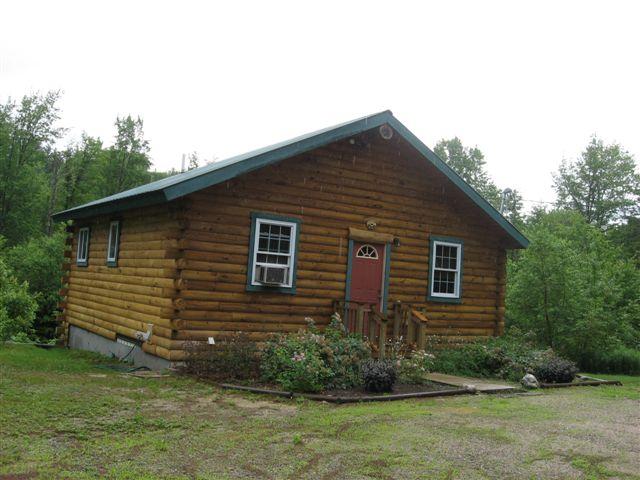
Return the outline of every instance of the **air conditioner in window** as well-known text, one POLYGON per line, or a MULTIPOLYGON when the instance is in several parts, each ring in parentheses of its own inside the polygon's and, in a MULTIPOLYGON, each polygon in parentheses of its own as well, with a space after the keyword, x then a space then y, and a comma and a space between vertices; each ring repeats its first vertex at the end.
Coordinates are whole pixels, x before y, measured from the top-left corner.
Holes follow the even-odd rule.
POLYGON ((264 284, 275 285, 281 285, 287 283, 287 275, 288 267, 262 266, 258 266, 256 269, 256 281, 264 284))

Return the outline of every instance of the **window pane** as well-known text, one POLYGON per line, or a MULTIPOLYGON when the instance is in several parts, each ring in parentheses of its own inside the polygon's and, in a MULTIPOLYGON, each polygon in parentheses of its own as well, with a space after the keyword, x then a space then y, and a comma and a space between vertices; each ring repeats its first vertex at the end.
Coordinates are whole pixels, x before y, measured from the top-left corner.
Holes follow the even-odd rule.
POLYGON ((109 242, 109 247, 108 258, 113 260, 116 256, 118 237, 118 225, 114 223, 110 225, 109 242))
MULTIPOLYGON (((269 266, 279 266, 288 267, 286 271, 290 271, 292 264, 292 246, 294 227, 290 225, 283 225, 276 223, 271 223, 267 220, 258 219, 257 238, 254 240, 256 252, 255 260, 256 265, 252 268, 255 276, 259 265, 269 266)), ((287 274, 288 281, 284 282, 288 285, 291 279, 287 274)), ((256 282, 254 275, 254 285, 256 282)))
POLYGON ((86 261, 87 257, 88 243, 88 230, 83 229, 79 231, 78 240, 78 249, 77 260, 82 262, 86 261))
POLYGON ((435 268, 442 268, 443 245, 436 245, 435 250, 435 268))
POLYGON ((259 236, 258 247, 258 252, 280 253, 289 254, 290 252, 291 227, 287 226, 275 225, 265 223, 261 223, 259 236))

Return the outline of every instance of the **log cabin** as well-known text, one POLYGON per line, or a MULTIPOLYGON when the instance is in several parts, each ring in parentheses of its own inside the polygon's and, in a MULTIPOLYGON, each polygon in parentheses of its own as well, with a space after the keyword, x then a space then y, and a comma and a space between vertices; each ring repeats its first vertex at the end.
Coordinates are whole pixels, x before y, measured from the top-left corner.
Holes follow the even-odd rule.
POLYGON ((387 110, 185 172, 58 213, 53 219, 67 222, 67 247, 60 316, 60 332, 69 346, 117 355, 135 350, 134 361, 160 368, 185 359, 185 341, 223 341, 232 332, 244 331, 257 342, 276 332, 292 332, 304 327, 310 316, 319 326, 326 325, 335 311, 341 314, 348 329, 376 339, 381 346, 392 335, 423 346, 426 338, 445 337, 462 340, 502 334, 504 323, 505 267, 507 250, 525 248, 529 242, 520 232, 387 110))

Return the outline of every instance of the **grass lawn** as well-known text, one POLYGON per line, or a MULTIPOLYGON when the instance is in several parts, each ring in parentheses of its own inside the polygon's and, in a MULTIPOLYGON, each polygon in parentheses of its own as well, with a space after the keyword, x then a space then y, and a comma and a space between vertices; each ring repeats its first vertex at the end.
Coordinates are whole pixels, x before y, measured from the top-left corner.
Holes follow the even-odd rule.
POLYGON ((619 376, 625 387, 584 387, 506 396, 470 396, 342 406, 303 401, 291 401, 231 393, 185 378, 138 379, 99 367, 107 359, 78 351, 50 350, 0 344, 0 479, 37 478, 105 478, 124 479, 153 478, 378 479, 572 478, 599 479, 603 478, 640 479, 640 377, 619 376))

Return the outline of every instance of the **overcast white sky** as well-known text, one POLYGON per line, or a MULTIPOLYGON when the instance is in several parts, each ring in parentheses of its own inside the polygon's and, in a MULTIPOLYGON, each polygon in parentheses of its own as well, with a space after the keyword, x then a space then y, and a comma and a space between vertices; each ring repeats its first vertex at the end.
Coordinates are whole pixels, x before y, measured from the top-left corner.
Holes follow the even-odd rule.
POLYGON ((551 175, 563 158, 574 159, 594 132, 608 142, 618 141, 638 158, 640 149, 640 3, 631 1, 519 2, 512 1, 384 2, 262 2, 28 1, 2 1, 0 37, 0 102, 36 91, 63 89, 61 125, 70 128, 69 139, 78 138, 82 130, 111 143, 116 115, 141 115, 155 167, 162 170, 180 167, 181 154, 195 150, 205 157, 223 158, 387 108, 430 147, 443 137, 459 136, 466 145, 477 145, 485 154, 489 171, 500 187, 518 188, 528 200, 552 200, 551 175))

